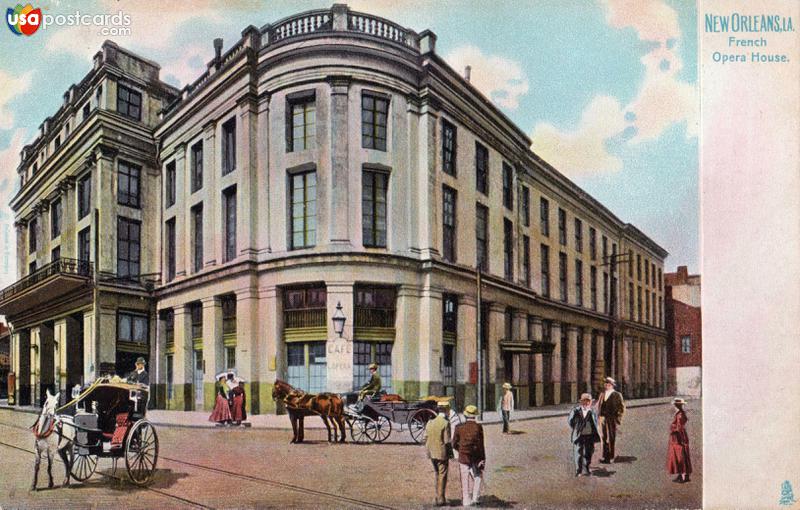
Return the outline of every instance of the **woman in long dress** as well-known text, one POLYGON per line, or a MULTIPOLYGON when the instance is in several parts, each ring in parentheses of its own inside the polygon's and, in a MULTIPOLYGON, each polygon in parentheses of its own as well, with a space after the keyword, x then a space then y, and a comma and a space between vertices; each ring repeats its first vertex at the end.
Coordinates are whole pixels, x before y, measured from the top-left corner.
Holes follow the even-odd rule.
POLYGON ((244 391, 243 382, 237 379, 236 381, 237 385, 233 387, 232 392, 233 397, 232 414, 232 419, 235 425, 240 425, 242 421, 246 420, 246 416, 244 410, 244 391))
POLYGON ((673 401, 676 411, 671 424, 667 464, 669 474, 678 476, 672 481, 679 483, 685 483, 690 481, 689 475, 692 471, 688 434, 685 427, 688 420, 686 413, 683 409, 686 402, 682 399, 676 397, 673 401))
POLYGON ((226 377, 223 373, 218 379, 215 392, 216 394, 215 406, 209 419, 209 421, 217 422, 218 425, 230 424, 232 417, 227 397, 228 393, 228 389, 225 383, 226 377))

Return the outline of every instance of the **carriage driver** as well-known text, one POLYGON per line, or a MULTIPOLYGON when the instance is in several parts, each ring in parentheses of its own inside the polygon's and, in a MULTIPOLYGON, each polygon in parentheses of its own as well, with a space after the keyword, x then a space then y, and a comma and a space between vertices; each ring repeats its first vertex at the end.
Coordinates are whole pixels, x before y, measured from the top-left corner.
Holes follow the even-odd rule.
POLYGON ((132 383, 136 383, 145 385, 149 385, 149 376, 145 369, 145 359, 142 357, 138 357, 135 363, 136 369, 128 374, 126 376, 127 381, 132 383))
POLYGON ((378 393, 381 389, 381 379, 378 373, 378 365, 374 363, 371 363, 368 368, 371 374, 370 380, 362 386, 359 392, 359 401, 363 400, 367 396, 372 396, 378 393))

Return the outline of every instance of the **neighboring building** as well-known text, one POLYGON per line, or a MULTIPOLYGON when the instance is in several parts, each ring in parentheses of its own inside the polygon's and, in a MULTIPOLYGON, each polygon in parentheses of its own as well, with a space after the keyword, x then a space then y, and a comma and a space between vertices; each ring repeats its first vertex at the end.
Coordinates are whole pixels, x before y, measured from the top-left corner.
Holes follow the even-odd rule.
POLYGON ((157 404, 172 409, 211 409, 215 373, 233 368, 247 381, 249 413, 273 412, 272 385, 277 377, 311 391, 348 391, 368 380, 367 364, 377 361, 385 387, 410 399, 429 394, 454 394, 459 404, 477 401, 478 321, 486 406, 493 407, 503 381, 513 382, 519 408, 574 401, 582 390, 598 387, 604 374, 618 378, 627 397, 662 395, 667 384, 662 271, 666 251, 630 224, 624 222, 529 150, 531 139, 435 52, 436 36, 428 30, 418 34, 386 20, 335 5, 331 9, 306 12, 258 29, 247 26, 238 42, 224 54, 219 39, 207 71, 165 108, 155 129, 161 178, 160 194, 147 196, 161 208, 143 228, 159 232, 160 278, 154 292, 158 334, 149 334, 150 372, 157 404), (347 321, 339 337, 331 320, 339 304, 347 321), (481 302, 477 303, 477 266, 481 266, 481 302))
POLYGON ((0 322, 0 398, 7 398, 7 379, 10 368, 10 333, 5 323, 0 322))
POLYGON ((10 204, 16 219, 19 280, 0 294, 0 311, 13 326, 12 357, 20 404, 40 403, 46 388, 60 389, 65 397, 73 384, 90 381, 100 372, 131 370, 136 356, 149 357, 150 338, 155 334, 153 283, 159 270, 158 234, 160 174, 153 131, 162 106, 176 97, 177 91, 159 80, 159 66, 107 41, 95 56, 93 68, 81 82, 70 87, 58 112, 45 120, 35 141, 23 148, 19 168, 20 187, 10 204))
POLYGON ((665 273, 666 297, 666 322, 669 350, 668 354, 669 386, 670 393, 698 398, 701 394, 702 370, 702 339, 701 294, 701 275, 689 275, 686 266, 679 266, 676 273, 665 273))

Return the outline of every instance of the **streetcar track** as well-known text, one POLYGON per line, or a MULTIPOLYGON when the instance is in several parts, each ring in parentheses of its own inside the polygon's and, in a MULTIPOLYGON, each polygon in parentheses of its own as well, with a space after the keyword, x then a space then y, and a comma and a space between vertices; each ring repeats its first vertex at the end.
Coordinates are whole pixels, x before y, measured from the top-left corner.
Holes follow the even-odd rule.
MULTIPOLYGON (((213 467, 160 455, 159 459, 200 469, 275 487, 290 491, 332 499, 339 502, 353 504, 366 508, 386 510, 392 510, 393 507, 378 504, 317 490, 282 482, 213 467)), ((146 486, 143 488, 165 496, 180 500, 193 505, 212 510, 214 508, 181 497, 172 495, 146 486)), ((0 445, 20 450, 35 455, 33 451, 0 441, 0 445)), ((0 425, 27 431, 29 428, 4 423, 0 423, 0 425)), ((117 480, 123 479, 102 473, 96 472, 101 475, 117 480)))
MULTIPOLYGON (((165 492, 165 491, 145 486, 142 489, 150 491, 166 497, 174 499, 202 509, 215 510, 214 508, 207 505, 165 492)), ((21 451, 36 456, 35 452, 31 450, 4 442, 0 440, 0 445, 21 451)), ((123 477, 119 477, 96 471, 95 474, 117 481, 124 481, 123 477)), ((61 463, 63 466, 63 461, 59 458, 54 457, 54 461, 61 463)), ((0 424, 15 428, 23 428, 4 424, 0 424)))

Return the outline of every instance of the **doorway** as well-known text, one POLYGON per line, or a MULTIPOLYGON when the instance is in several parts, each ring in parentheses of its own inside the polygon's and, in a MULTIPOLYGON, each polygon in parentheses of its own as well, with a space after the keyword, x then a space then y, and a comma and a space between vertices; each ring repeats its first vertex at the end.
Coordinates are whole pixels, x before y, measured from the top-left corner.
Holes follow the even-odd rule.
POLYGON ((37 405, 41 405, 45 402, 47 389, 53 394, 57 393, 54 380, 55 362, 54 323, 52 321, 42 324, 39 328, 39 388, 37 405))
POLYGON ((70 317, 67 322, 66 359, 66 395, 69 395, 71 388, 77 384, 83 386, 84 327, 82 314, 77 314, 70 317))
POLYGON ((203 387, 204 373, 203 350, 193 350, 193 377, 194 399, 194 410, 202 410, 204 406, 204 394, 203 387))

